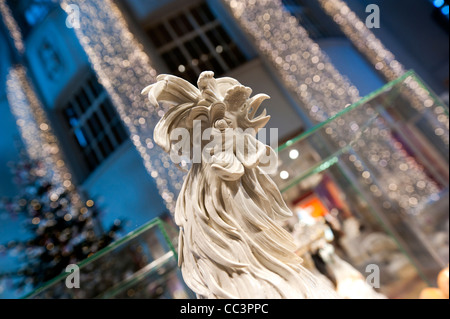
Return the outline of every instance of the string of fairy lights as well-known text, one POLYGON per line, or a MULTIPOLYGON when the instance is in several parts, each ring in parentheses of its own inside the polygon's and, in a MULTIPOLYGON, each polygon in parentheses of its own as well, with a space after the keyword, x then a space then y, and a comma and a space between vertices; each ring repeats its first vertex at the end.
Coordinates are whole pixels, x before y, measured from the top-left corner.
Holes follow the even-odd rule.
POLYGON ((224 0, 229 6, 234 16, 246 32, 251 35, 258 49, 274 65, 285 85, 295 93, 310 116, 317 123, 321 122, 334 115, 347 105, 357 101, 359 97, 358 90, 341 75, 319 47, 308 35, 307 31, 299 25, 298 20, 284 9, 280 1, 254 0, 224 0))
POLYGON ((450 126, 449 122, 448 107, 445 107, 439 99, 435 98, 431 92, 425 88, 421 82, 414 76, 408 76, 405 81, 405 87, 402 93, 402 97, 409 102, 412 107, 420 114, 424 117, 432 128, 434 133, 443 143, 448 151, 449 145, 449 130, 450 126))
MULTIPOLYGON (((296 96, 307 113, 314 122, 319 123, 336 114, 350 104, 360 100, 359 92, 336 70, 327 57, 320 49, 317 43, 310 39, 307 32, 299 23, 297 19, 284 9, 281 1, 257 0, 223 0, 228 4, 232 14, 254 42, 261 53, 275 68, 281 80, 296 96)), ((439 191, 437 185, 428 177, 417 163, 392 136, 390 130, 383 121, 375 120, 369 130, 374 134, 367 134, 359 141, 354 153, 349 157, 359 174, 357 178, 362 180, 363 185, 370 185, 369 189, 377 197, 386 196, 388 201, 393 200, 408 213, 414 213, 428 200, 437 200, 436 195, 439 191), (382 158, 374 156, 381 153, 382 158)), ((351 116, 338 118, 326 132, 332 142, 340 147, 345 147, 349 134, 355 134, 354 128, 362 125, 373 110, 368 109, 363 111, 352 112, 351 116)), ((392 73, 385 73, 394 78, 404 72, 400 64, 381 46, 381 42, 375 40, 373 46, 380 55, 377 61, 386 64, 386 71, 391 67, 392 73)), ((354 18, 354 15, 344 10, 348 15, 341 19, 354 18)))
MULTIPOLYGON (((141 90, 148 85, 156 81, 156 72, 142 46, 130 31, 122 13, 112 0, 99 1, 89 0, 81 0, 76 3, 80 10, 80 28, 74 29, 100 81, 110 96, 122 120, 128 129, 131 139, 142 158, 145 166, 150 175, 154 178, 160 194, 164 200, 168 209, 173 212, 175 205, 175 198, 182 186, 184 173, 171 162, 168 154, 154 144, 153 137, 153 129, 165 112, 164 108, 156 109, 148 103, 145 96, 141 95, 141 90)), ((61 0, 61 6, 69 15, 71 1, 61 0)))
MULTIPOLYGON (((94 205, 94 200, 88 199, 85 203, 81 200, 82 198, 72 181, 72 175, 66 165, 58 140, 54 134, 51 124, 47 116, 44 106, 37 95, 33 85, 27 74, 27 69, 23 66, 18 64, 11 67, 7 75, 6 88, 6 95, 11 112, 15 118, 26 151, 30 159, 39 161, 44 167, 36 173, 49 180, 53 186, 50 192, 50 199, 55 202, 61 194, 67 192, 69 196, 73 209, 70 213, 74 216, 86 213, 88 209, 94 205)), ((13 17, 10 9, 6 4, 4 0, 0 0, 0 16, 5 24, 13 41, 15 48, 20 56, 24 52, 25 48, 20 29, 13 17)))
MULTIPOLYGON (((43 173, 56 186, 54 190, 56 196, 58 192, 62 193, 65 190, 72 191, 74 186, 71 179, 71 175, 66 166, 61 154, 57 139, 52 132, 51 126, 41 103, 26 73, 26 69, 20 65, 12 66, 7 76, 6 89, 8 103, 13 114, 25 145, 25 148, 30 158, 41 161, 44 165, 45 169, 43 173)), ((20 29, 12 14, 10 9, 4 0, 0 0, 0 15, 4 23, 8 30, 18 54, 24 54, 25 47, 20 29)), ((74 201, 79 200, 76 195, 74 201)))
POLYGON ((6 3, 6 0, 0 0, 0 14, 2 18, 4 23, 9 31, 10 35, 14 42, 14 44, 18 52, 22 54, 25 50, 25 46, 23 41, 22 34, 15 20, 9 7, 6 3))
POLYGON ((71 199, 73 203, 77 203, 80 199, 79 195, 74 191, 74 186, 72 182, 72 176, 67 167, 63 157, 59 143, 52 130, 51 125, 30 81, 27 76, 25 68, 19 64, 11 68, 7 76, 6 87, 7 98, 12 114, 16 117, 16 122, 27 152, 31 159, 38 160, 43 164, 45 168, 42 175, 49 179, 55 187, 52 190, 51 196, 57 196, 65 191, 69 191, 71 195, 71 199))

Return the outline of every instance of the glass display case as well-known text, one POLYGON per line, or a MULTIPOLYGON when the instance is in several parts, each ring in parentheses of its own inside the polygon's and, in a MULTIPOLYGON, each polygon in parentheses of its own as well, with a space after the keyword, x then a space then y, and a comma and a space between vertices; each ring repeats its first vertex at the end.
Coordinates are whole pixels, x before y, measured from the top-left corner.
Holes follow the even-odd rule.
MULTIPOLYGON (((299 251, 306 251, 304 244, 308 242, 304 233, 305 225, 311 228, 314 221, 322 223, 331 233, 328 241, 333 243, 337 254, 352 264, 355 268, 364 273, 368 265, 374 264, 380 267, 381 292, 390 298, 418 297, 421 287, 428 285, 434 285, 438 272, 448 264, 449 242, 448 188, 449 132, 448 106, 443 105, 412 71, 360 100, 324 122, 285 143, 278 148, 279 158, 279 170, 274 177, 286 201, 296 216, 287 226, 298 237, 300 232, 299 251), (302 231, 297 231, 298 223, 302 224, 302 231)), ((318 238, 326 238, 326 232, 321 225, 312 232, 318 238), (317 236, 318 230, 324 236, 317 236)))
POLYGON ((174 299, 194 298, 195 296, 184 283, 177 265, 177 254, 174 246, 177 236, 177 230, 169 223, 164 222, 161 218, 156 218, 143 226, 85 260, 77 265, 79 269, 79 288, 74 288, 70 285, 75 283, 72 270, 62 274, 25 297, 34 299, 63 298, 79 299, 84 298, 102 298, 106 299, 119 298, 136 298, 147 299, 151 298, 174 299))

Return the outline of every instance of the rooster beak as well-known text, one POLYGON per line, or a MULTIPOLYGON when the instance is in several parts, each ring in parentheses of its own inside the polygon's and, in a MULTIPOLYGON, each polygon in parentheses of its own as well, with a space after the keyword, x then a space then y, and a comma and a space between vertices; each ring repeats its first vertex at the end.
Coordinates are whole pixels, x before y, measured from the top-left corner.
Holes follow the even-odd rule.
POLYGON ((264 94, 258 94, 249 100, 247 111, 248 109, 249 111, 248 117, 250 120, 254 118, 254 116, 259 108, 262 102, 265 100, 270 98, 268 95, 264 94))
POLYGON ((245 105, 241 110, 243 116, 239 117, 239 121, 238 126, 244 128, 252 128, 257 131, 266 125, 270 118, 270 116, 266 116, 266 112, 265 108, 260 115, 256 117, 255 116, 260 106, 263 101, 270 98, 267 94, 257 94, 252 98, 248 100, 248 103, 245 103, 245 105))
POLYGON ((263 101, 270 98, 268 95, 264 94, 256 94, 249 102, 249 110, 251 110, 252 111, 248 113, 248 118, 253 128, 258 129, 263 127, 266 125, 270 118, 270 116, 266 116, 266 109, 264 109, 262 113, 258 116, 255 119, 254 117, 260 106, 263 101))

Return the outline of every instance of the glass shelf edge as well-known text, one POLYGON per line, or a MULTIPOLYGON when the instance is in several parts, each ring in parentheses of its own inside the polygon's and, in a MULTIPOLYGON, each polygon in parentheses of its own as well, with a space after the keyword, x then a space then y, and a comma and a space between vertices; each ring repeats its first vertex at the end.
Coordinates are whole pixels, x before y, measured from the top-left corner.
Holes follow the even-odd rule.
POLYGON ((338 113, 332 116, 326 120, 316 125, 312 128, 288 141, 278 147, 275 151, 279 152, 286 148, 295 144, 309 136, 324 126, 354 109, 364 104, 373 98, 381 93, 391 89, 396 85, 400 83, 410 76, 414 76, 417 74, 412 70, 410 70, 398 78, 384 85, 378 89, 363 97, 361 99, 345 108, 338 113))
POLYGON ((145 278, 169 263, 171 259, 175 258, 173 251, 169 251, 162 256, 155 260, 150 263, 142 269, 138 271, 129 277, 126 278, 121 282, 112 287, 95 298, 96 299, 104 299, 111 298, 145 278))
MULTIPOLYGON (((85 267, 85 266, 101 257, 132 239, 136 237, 156 225, 159 226, 162 221, 158 216, 145 224, 104 248, 90 257, 89 257, 77 264, 79 268, 85 267)), ((59 275, 35 289, 31 292, 20 298, 23 299, 28 299, 32 298, 55 284, 59 282, 70 274, 64 272, 59 275)))

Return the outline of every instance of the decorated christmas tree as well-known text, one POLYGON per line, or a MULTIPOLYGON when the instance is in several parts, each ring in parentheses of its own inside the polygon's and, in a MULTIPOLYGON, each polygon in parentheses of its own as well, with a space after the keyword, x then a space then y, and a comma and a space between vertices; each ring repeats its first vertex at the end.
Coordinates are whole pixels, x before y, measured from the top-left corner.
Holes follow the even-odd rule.
POLYGON ((0 203, 0 210, 8 213, 14 218, 21 218, 31 236, 26 240, 15 240, 0 246, 0 252, 4 255, 14 251, 19 257, 22 262, 18 267, 16 272, 0 273, 0 279, 16 277, 14 288, 21 288, 27 285, 37 287, 64 272, 67 265, 77 263, 92 255, 109 244, 116 239, 117 233, 122 229, 122 223, 119 219, 107 230, 103 229, 100 220, 100 210, 92 199, 86 199, 87 197, 74 188, 69 189, 55 185, 46 177, 44 165, 38 161, 29 159, 24 154, 20 160, 12 166, 15 183, 19 186, 20 194, 14 198, 3 198, 0 203))

